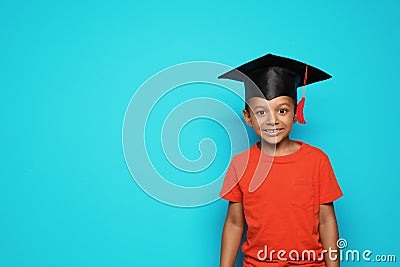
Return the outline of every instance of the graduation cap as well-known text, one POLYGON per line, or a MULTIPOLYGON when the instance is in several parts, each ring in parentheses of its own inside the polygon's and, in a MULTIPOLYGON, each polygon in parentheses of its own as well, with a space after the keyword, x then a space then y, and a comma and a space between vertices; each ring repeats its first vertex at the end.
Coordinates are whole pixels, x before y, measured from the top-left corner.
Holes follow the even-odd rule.
POLYGON ((281 96, 290 96, 297 102, 297 88, 303 85, 302 92, 302 98, 297 106, 296 112, 296 116, 299 123, 305 124, 304 116, 303 112, 305 99, 305 85, 317 82, 331 78, 332 76, 321 70, 307 64, 291 59, 270 54, 268 54, 238 67, 218 77, 218 78, 229 79, 244 82, 245 88, 245 101, 252 97, 261 97, 269 100, 281 96))

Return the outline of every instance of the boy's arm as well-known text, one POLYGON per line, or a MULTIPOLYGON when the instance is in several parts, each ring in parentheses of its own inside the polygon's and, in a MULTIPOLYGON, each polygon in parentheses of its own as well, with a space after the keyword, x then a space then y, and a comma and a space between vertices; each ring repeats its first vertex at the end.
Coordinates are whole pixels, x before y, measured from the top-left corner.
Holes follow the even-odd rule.
POLYGON ((319 231, 322 245, 323 249, 327 251, 324 255, 325 261, 327 267, 340 267, 339 250, 337 245, 338 235, 338 229, 333 203, 329 203, 320 205, 319 222, 319 231), (334 254, 332 250, 337 250, 334 254))
POLYGON ((229 202, 228 210, 227 215, 224 226, 222 235, 221 250, 220 263, 220 267, 233 267, 236 259, 237 255, 241 242, 244 230, 245 220, 243 210, 243 204, 238 202, 229 202))

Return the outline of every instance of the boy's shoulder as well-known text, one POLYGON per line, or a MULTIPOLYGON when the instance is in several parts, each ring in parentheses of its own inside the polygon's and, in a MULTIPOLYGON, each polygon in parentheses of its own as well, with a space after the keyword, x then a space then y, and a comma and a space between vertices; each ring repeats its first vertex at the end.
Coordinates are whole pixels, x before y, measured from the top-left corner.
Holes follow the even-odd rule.
POLYGON ((328 159, 329 159, 328 155, 320 148, 309 144, 304 142, 302 142, 302 144, 304 147, 307 153, 309 153, 309 155, 315 158, 328 159))
POLYGON ((256 143, 249 148, 238 153, 233 155, 230 163, 235 169, 240 170, 244 170, 249 163, 251 162, 250 155, 256 153, 256 149, 259 149, 256 147, 256 143))

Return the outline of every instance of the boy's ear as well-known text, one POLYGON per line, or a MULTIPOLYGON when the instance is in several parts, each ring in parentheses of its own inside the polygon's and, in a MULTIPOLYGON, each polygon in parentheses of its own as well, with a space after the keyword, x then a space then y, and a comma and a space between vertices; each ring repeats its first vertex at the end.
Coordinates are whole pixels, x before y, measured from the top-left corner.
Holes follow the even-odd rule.
POLYGON ((296 123, 297 122, 297 118, 296 113, 293 118, 293 123, 296 123))
POLYGON ((242 112, 243 116, 245 121, 248 126, 252 127, 252 122, 249 112, 245 109, 243 109, 242 112))

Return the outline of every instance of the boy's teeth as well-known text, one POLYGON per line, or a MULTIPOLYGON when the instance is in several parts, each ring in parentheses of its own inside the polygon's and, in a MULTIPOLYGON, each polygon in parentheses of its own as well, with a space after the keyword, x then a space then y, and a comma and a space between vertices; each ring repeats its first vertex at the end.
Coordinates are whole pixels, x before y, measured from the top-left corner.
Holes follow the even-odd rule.
POLYGON ((272 133, 276 133, 278 130, 277 129, 273 130, 272 129, 268 129, 265 131, 272 133))

